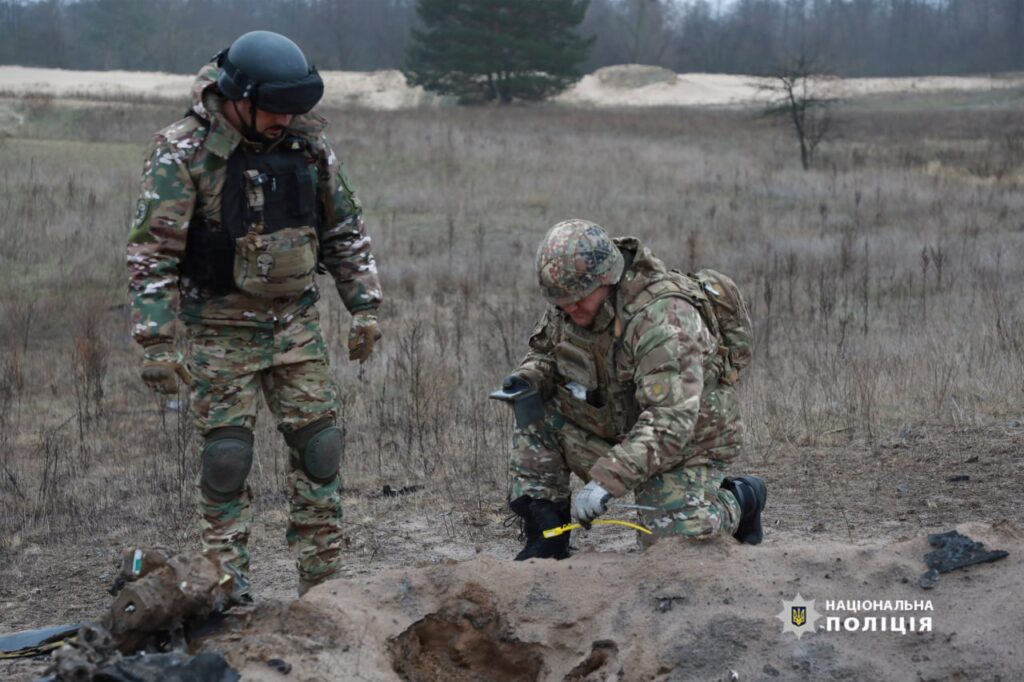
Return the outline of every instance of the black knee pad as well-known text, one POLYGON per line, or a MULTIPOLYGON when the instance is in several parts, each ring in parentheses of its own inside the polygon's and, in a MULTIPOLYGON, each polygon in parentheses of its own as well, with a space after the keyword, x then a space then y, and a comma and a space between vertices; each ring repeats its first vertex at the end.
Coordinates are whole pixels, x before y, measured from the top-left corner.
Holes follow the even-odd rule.
POLYGON ((251 468, 253 456, 253 431, 242 427, 223 427, 214 430, 207 434, 202 452, 201 484, 205 493, 212 499, 219 501, 227 501, 234 498, 243 490, 247 476, 251 468))
POLYGON ((290 447, 294 449, 298 458, 298 465, 312 481, 322 484, 330 482, 337 475, 344 450, 344 431, 328 419, 315 422, 284 436, 290 447))

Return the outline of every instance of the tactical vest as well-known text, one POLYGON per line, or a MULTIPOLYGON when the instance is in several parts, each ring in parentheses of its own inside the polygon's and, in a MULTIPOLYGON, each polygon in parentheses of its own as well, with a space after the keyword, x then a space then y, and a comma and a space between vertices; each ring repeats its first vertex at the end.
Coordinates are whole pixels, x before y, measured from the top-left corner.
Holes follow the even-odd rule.
MULTIPOLYGON (((681 298, 695 306, 707 325, 704 310, 708 301, 699 284, 679 273, 669 272, 665 278, 652 282, 631 301, 615 303, 616 318, 606 331, 596 333, 569 323, 561 323, 558 342, 553 351, 559 378, 556 397, 558 412, 581 428, 611 443, 622 441, 635 424, 641 411, 635 396, 636 386, 632 379, 621 382, 616 372, 616 353, 621 350, 621 335, 634 317, 646 307, 664 298, 681 298)), ((705 385, 716 383, 722 374, 721 353, 705 360, 705 385)), ((709 326, 717 338, 716 327, 709 326)))
POLYGON ((228 159, 221 203, 221 222, 216 226, 199 219, 190 224, 182 272, 200 286, 220 295, 236 289, 261 298, 295 297, 312 286, 319 260, 320 212, 318 208, 317 181, 310 167, 311 155, 303 139, 293 136, 284 139, 269 151, 265 152, 241 143, 228 159))

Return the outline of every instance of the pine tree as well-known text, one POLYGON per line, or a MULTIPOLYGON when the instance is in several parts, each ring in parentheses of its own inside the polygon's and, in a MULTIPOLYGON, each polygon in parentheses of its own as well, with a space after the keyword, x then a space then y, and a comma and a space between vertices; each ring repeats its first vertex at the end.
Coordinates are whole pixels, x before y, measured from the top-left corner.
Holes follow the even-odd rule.
POLYGON ((432 92, 457 96, 461 102, 496 101, 505 104, 515 99, 538 100, 555 95, 579 80, 582 74, 578 67, 586 58, 594 39, 580 37, 573 30, 583 19, 589 0, 418 0, 417 10, 421 27, 414 30, 406 58, 405 76, 410 85, 419 85, 432 92))

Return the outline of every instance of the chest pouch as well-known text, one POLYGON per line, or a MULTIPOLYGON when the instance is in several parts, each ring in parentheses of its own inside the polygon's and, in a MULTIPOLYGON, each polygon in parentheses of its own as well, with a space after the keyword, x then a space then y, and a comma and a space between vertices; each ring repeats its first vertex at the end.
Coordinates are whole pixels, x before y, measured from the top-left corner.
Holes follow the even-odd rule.
POLYGON ((599 372, 593 349, 586 349, 569 342, 563 341, 555 346, 553 353, 561 379, 557 391, 559 412, 568 419, 587 431, 609 441, 617 440, 623 429, 612 405, 607 401, 608 387, 599 372))
POLYGON ((261 298, 276 298, 296 296, 312 286, 317 263, 317 236, 314 228, 305 227, 301 228, 286 228, 267 235, 251 233, 235 241, 234 282, 239 290, 261 298))
POLYGON ((319 237, 317 229, 316 186, 307 158, 298 142, 286 139, 273 152, 261 153, 242 147, 229 158, 222 208, 223 223, 234 239, 233 282, 240 291, 262 298, 295 297, 313 286, 319 252, 319 237))

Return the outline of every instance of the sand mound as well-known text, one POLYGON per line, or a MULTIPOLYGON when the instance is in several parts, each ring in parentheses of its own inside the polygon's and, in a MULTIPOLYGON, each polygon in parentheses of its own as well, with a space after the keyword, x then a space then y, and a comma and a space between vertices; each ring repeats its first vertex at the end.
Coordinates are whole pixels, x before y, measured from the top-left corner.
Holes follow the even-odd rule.
MULTIPOLYGON (((66 98, 106 100, 137 100, 187 103, 194 76, 149 72, 109 71, 78 71, 2 66, 0 70, 0 92, 17 96, 29 94, 66 98)), ((321 72, 325 82, 324 103, 330 106, 357 106, 385 110, 414 107, 434 103, 438 98, 425 92, 421 87, 408 87, 400 70, 384 70, 372 72, 321 72)))
MULTIPOLYGON (((665 69, 635 65, 625 65, 602 69, 583 78, 576 86, 557 97, 556 101, 568 104, 591 106, 710 106, 757 105, 764 102, 766 95, 761 87, 771 83, 770 79, 739 75, 692 73, 676 75, 665 69)), ((950 90, 991 90, 1023 86, 1023 78, 965 77, 916 77, 912 78, 866 78, 850 79, 830 78, 821 80, 822 93, 830 97, 850 98, 889 93, 923 93, 950 90)))
POLYGON ((918 586, 928 546, 923 536, 889 545, 858 546, 845 542, 770 542, 755 548, 722 540, 702 547, 666 542, 644 553, 581 553, 566 561, 517 563, 486 556, 464 562, 382 571, 370 577, 329 582, 291 604, 264 604, 241 627, 206 639, 202 647, 222 651, 248 680, 282 679, 265 662, 278 657, 292 665, 291 679, 462 680, 809 679, 1013 679, 1021 668, 1017 652, 1024 614, 1001 605, 1024 587, 1022 534, 1007 524, 964 524, 958 530, 991 547, 1010 551, 1008 558, 942 575, 933 590, 918 586), (934 629, 925 633, 825 631, 826 618, 817 619, 818 632, 783 632, 783 600, 792 600, 798 592, 824 616, 851 617, 848 610, 826 611, 827 600, 931 601, 933 611, 861 611, 860 616, 892 617, 931 616, 934 629))
POLYGON ((673 71, 661 67, 635 64, 628 64, 602 68, 595 71, 593 75, 601 85, 608 88, 623 89, 637 88, 659 83, 674 84, 678 76, 673 71))
MULTIPOLYGON (((680 75, 660 67, 631 64, 603 68, 583 78, 578 84, 555 99, 559 103, 580 106, 748 106, 762 103, 765 97, 759 87, 765 80, 747 76, 693 73, 680 75)), ((161 73, 114 71, 76 71, 0 66, 0 94, 19 96, 32 94, 56 97, 101 100, 129 100, 187 102, 192 76, 161 73)), ((355 106, 386 110, 440 105, 442 99, 417 87, 409 87, 397 69, 372 72, 322 71, 325 82, 324 103, 330 106, 355 106)), ((945 90, 985 90, 1024 86, 1024 77, 920 77, 916 78, 828 79, 827 94, 838 97, 857 97, 882 93, 909 92, 921 93, 945 90)))

